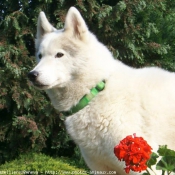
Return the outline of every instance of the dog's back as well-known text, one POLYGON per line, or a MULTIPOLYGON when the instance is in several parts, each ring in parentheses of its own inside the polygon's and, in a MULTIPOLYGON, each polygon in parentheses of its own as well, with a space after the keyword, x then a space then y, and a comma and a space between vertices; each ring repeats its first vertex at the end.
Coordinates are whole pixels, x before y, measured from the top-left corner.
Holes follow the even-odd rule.
POLYGON ((175 79, 175 75, 156 68, 149 68, 136 70, 124 67, 124 71, 120 73, 116 70, 113 75, 110 76, 106 82, 106 89, 98 95, 89 105, 89 106, 72 116, 67 118, 65 122, 68 131, 75 142, 79 145, 83 155, 90 168, 93 170, 116 171, 120 174, 124 174, 122 165, 113 154, 113 148, 124 138, 128 135, 135 133, 139 136, 142 136, 151 146, 156 152, 159 145, 168 145, 168 148, 175 149, 175 110, 174 112, 175 104, 175 95, 174 91, 175 79))

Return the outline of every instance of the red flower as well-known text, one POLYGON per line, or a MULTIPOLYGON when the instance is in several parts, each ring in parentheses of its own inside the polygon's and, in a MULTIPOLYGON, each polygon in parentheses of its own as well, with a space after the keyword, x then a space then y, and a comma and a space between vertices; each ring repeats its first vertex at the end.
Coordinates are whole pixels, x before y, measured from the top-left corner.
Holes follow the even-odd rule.
POLYGON ((132 134, 135 136, 130 135, 125 138, 121 141, 120 141, 119 145, 115 146, 114 149, 114 153, 119 160, 121 161, 121 160, 125 161, 126 168, 124 168, 126 173, 129 173, 130 171, 131 170, 136 172, 140 172, 147 169, 147 167, 146 163, 150 158, 152 148, 151 148, 145 140, 141 137, 136 137, 136 134, 132 134))

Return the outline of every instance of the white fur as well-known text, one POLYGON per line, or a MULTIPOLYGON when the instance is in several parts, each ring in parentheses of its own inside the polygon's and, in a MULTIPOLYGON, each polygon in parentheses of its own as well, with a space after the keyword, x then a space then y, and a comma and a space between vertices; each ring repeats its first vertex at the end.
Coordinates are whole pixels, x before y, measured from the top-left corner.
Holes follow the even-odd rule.
MULTIPOLYGON (((82 97, 89 92, 92 87, 102 80, 106 81, 106 88, 101 92, 84 108, 73 115, 66 118, 65 123, 68 132, 72 138, 80 148, 82 154, 87 164, 91 170, 106 171, 116 171, 118 175, 124 175, 124 163, 119 161, 115 156, 113 152, 115 146, 125 137, 134 133, 145 138, 156 152, 159 145, 163 145, 167 144, 170 149, 175 149, 175 74, 163 70, 158 68, 152 68, 136 69, 129 67, 114 59, 106 47, 98 41, 94 35, 89 31, 83 19, 77 9, 71 6, 66 18, 64 30, 56 30, 47 20, 43 12, 40 13, 38 20, 36 46, 38 65, 33 69, 39 73, 37 81, 34 85, 40 89, 45 89, 55 108, 60 111, 67 111, 73 106, 77 104, 82 97), (59 58, 54 57, 59 52, 65 54, 59 58), (38 54, 42 54, 42 59, 38 60, 38 54)), ((138 173, 130 172, 134 175, 138 173)))

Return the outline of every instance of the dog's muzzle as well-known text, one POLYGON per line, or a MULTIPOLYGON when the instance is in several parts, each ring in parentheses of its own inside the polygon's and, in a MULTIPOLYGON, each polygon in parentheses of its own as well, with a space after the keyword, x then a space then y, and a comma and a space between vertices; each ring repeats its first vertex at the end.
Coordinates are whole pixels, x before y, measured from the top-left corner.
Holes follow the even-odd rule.
POLYGON ((39 74, 40 73, 36 71, 32 71, 28 73, 28 79, 32 82, 33 86, 34 86, 39 89, 44 89, 48 87, 48 85, 45 85, 38 81, 39 74))
POLYGON ((30 81, 34 83, 35 82, 37 81, 37 76, 38 78, 39 74, 37 71, 32 71, 28 73, 28 77, 30 81))

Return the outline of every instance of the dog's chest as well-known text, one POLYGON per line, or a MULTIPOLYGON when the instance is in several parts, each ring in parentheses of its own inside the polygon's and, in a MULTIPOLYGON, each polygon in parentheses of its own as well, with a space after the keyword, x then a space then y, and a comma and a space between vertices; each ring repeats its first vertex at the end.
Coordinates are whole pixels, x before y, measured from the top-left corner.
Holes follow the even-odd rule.
POLYGON ((103 144, 104 139, 109 135, 109 130, 110 122, 111 122, 109 118, 107 119, 104 117, 99 113, 90 109, 89 105, 88 107, 87 107, 76 114, 70 117, 66 118, 65 122, 66 128, 69 134, 72 138, 79 146, 84 147, 90 147, 94 148, 94 146, 99 146, 97 145, 103 144))

